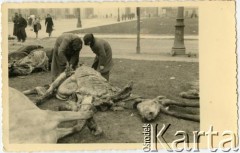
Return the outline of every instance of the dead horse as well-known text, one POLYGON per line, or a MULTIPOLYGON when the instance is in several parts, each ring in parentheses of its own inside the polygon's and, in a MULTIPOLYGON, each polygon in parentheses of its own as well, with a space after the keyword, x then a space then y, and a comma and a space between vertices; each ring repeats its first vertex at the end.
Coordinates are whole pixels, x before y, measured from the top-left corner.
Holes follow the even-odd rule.
POLYGON ((159 114, 161 112, 165 114, 180 118, 199 122, 200 118, 198 114, 188 114, 174 111, 170 109, 172 105, 176 106, 185 107, 199 107, 199 103, 193 102, 177 102, 173 100, 167 98, 163 96, 158 96, 153 99, 147 99, 131 94, 133 84, 132 82, 127 85, 122 89, 111 85, 98 72, 91 68, 83 65, 77 68, 73 75, 67 77, 65 72, 61 73, 57 79, 52 83, 48 89, 43 91, 39 90, 42 87, 37 87, 30 90, 24 91, 25 94, 37 93, 41 92, 41 96, 38 99, 37 103, 39 104, 47 100, 47 98, 53 94, 55 89, 57 89, 57 93, 56 95, 58 99, 62 99, 66 100, 73 95, 77 95, 77 100, 72 101, 65 103, 69 110, 78 111, 80 105, 82 107, 81 101, 85 96, 90 95, 94 97, 93 99, 92 105, 96 107, 101 108, 107 106, 113 110, 118 107, 131 108, 136 108, 144 121, 151 121, 155 119, 159 114))

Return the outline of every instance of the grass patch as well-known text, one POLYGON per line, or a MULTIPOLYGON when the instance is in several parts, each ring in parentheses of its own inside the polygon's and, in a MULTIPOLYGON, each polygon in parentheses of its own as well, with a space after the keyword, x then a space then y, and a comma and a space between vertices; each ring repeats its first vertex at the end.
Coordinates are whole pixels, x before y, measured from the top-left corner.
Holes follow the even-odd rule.
MULTIPOLYGON (((141 34, 148 34, 167 35, 174 35, 175 31, 176 18, 175 18, 154 17, 150 18, 143 18, 141 24, 141 34)), ((73 33, 89 33, 110 34, 136 34, 137 30, 137 24, 136 20, 132 21, 120 23, 109 25, 101 26, 90 28, 78 30, 70 31, 73 33)), ((184 20, 185 24, 184 33, 187 35, 198 35, 198 18, 187 18, 184 20)))

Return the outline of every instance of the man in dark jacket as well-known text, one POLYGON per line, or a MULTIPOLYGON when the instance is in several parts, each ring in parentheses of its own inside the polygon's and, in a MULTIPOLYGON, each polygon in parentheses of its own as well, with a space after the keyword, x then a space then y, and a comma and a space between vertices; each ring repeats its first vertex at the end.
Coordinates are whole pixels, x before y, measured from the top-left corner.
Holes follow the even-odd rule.
POLYGON ((102 39, 96 38, 94 38, 93 34, 86 34, 83 39, 84 39, 84 44, 90 46, 91 49, 96 55, 94 62, 92 66, 95 70, 99 71, 104 78, 109 81, 109 76, 111 68, 112 70, 113 65, 112 54, 112 50, 110 44, 106 41, 102 39))
POLYGON ((18 36, 18 41, 21 41, 22 39, 22 42, 25 42, 27 36, 26 33, 25 29, 27 26, 27 21, 23 18, 21 14, 19 14, 18 27, 17 38, 18 36))
POLYGON ((53 51, 51 67, 52 82, 53 81, 58 77, 58 75, 61 73, 65 70, 76 69, 77 66, 79 61, 79 55, 80 51, 82 48, 82 41, 77 35, 69 33, 65 33, 58 37, 55 43, 55 45, 53 51))

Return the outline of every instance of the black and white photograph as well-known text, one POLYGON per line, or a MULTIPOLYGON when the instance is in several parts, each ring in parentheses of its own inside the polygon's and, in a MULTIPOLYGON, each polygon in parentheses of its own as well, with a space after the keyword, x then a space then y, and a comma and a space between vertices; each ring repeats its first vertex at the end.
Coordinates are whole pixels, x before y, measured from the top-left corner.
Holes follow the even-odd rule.
POLYGON ((180 130, 185 131, 189 136, 189 142, 193 141, 193 131, 200 131, 199 60, 199 17, 200 19, 198 7, 181 6, 177 7, 112 7, 46 8, 14 8, 8 9, 8 67, 9 89, 9 144, 56 144, 121 143, 144 143, 144 126, 158 126, 159 130, 165 125, 169 127, 164 136, 166 143, 176 140, 175 131, 180 130))

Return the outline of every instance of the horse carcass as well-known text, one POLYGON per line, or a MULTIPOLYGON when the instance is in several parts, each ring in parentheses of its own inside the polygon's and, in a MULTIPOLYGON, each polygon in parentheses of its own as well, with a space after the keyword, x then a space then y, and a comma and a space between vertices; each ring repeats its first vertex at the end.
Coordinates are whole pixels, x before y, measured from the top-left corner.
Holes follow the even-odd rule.
MULTIPOLYGON (((67 78, 65 71, 61 74, 59 76, 50 86, 43 96, 42 95, 39 99, 38 104, 44 101, 48 96, 52 94, 55 89, 57 88, 57 90, 56 97, 61 100, 67 100, 71 97, 75 96, 75 101, 79 102, 75 104, 77 105, 81 105, 81 101, 84 97, 89 95, 93 97, 93 105, 96 107, 100 107, 100 109, 105 109, 109 107, 113 106, 113 104, 129 97, 130 97, 132 89, 132 83, 127 84, 123 89, 113 86, 104 78, 102 77, 100 73, 89 67, 87 66, 83 65, 79 67, 78 67, 74 73, 74 74, 67 78)), ((23 92, 25 93, 30 93, 31 90, 27 91, 23 92)), ((37 89, 36 87, 35 90, 37 89)))
MULTIPOLYGON (((189 103, 177 102, 170 100, 163 96, 159 96, 153 99, 146 99, 131 94, 133 83, 130 83, 123 88, 123 89, 113 86, 105 79, 100 75, 100 73, 89 67, 83 65, 77 68, 74 74, 68 78, 67 78, 65 73, 60 74, 60 76, 53 82, 45 93, 41 96, 37 102, 39 104, 44 101, 49 95, 53 94, 53 91, 57 88, 56 96, 58 99, 65 100, 69 99, 69 97, 77 97, 77 100, 73 101, 67 102, 65 106, 65 109, 77 111, 82 106, 81 101, 85 96, 90 95, 93 97, 93 105, 101 110, 105 110, 109 108, 113 110, 117 110, 119 108, 137 108, 143 120, 150 121, 154 120, 160 112, 177 117, 196 121, 200 120, 198 116, 193 116, 187 114, 183 114, 169 111, 168 108, 169 105, 175 105, 183 107, 199 107, 199 103, 189 103)), ((35 89, 23 92, 25 93, 38 92, 37 87, 35 89)))
MULTIPOLYGON (((88 110, 92 106, 97 109, 103 110, 107 110, 108 108, 117 109, 118 107, 114 107, 116 102, 126 99, 130 96, 132 88, 132 83, 129 84, 121 90, 121 89, 113 86, 108 83, 106 79, 102 77, 100 73, 89 67, 83 65, 76 69, 73 75, 67 78, 67 73, 64 72, 59 75, 54 82, 50 85, 48 89, 44 91, 45 87, 38 87, 22 92, 25 94, 30 94, 37 93, 42 96, 37 99, 36 104, 39 105, 43 102, 50 96, 54 93, 55 89, 57 89, 56 97, 61 100, 68 100, 64 106, 59 108, 59 110, 78 111, 84 110, 88 110), (84 99, 90 96, 93 100, 89 103, 84 103, 84 99)), ((90 118, 84 122, 77 122, 82 126, 86 126, 90 129, 91 133, 95 135, 99 135, 103 132, 101 128, 95 122, 94 118, 90 118)))
MULTIPOLYGON (((58 128, 58 124, 65 121, 78 120, 85 120, 92 117, 93 113, 90 110, 74 112, 70 111, 64 111, 58 112, 47 110, 41 110, 31 101, 23 94, 17 90, 9 87, 9 107, 10 105, 9 114, 9 142, 18 144, 23 143, 56 143, 58 139, 74 132, 80 131, 82 127, 76 126, 69 128, 58 128)), ((88 98, 86 98, 84 103, 88 103, 92 100, 89 96, 88 98)))
MULTIPOLYGON (((173 105, 183 107, 199 107, 199 103, 187 102, 178 102, 169 99, 164 96, 158 96, 153 99, 144 99, 139 96, 135 96, 131 93, 133 84, 131 83, 125 86, 122 90, 108 83, 99 73, 92 69, 86 66, 82 66, 76 70, 75 75, 73 75, 61 84, 58 89, 57 93, 57 97, 61 99, 61 98, 65 99, 73 93, 75 92, 81 95, 91 95, 96 97, 94 102, 95 106, 100 106, 107 105, 113 109, 118 107, 131 108, 136 108, 141 116, 143 121, 152 121, 158 116, 160 112, 179 118, 186 119, 194 121, 199 121, 199 115, 187 114, 176 112, 169 110, 169 106, 173 105)), ((73 107, 76 108, 78 107, 73 107)))
POLYGON ((41 46, 35 45, 31 45, 29 46, 24 46, 17 50, 18 51, 10 52, 8 55, 8 62, 9 72, 9 76, 23 75, 27 75, 33 72, 34 70, 39 69, 46 71, 49 69, 49 61, 52 61, 48 59, 51 58, 51 50, 42 49, 44 48, 41 46))
POLYGON ((8 63, 13 63, 13 62, 21 59, 25 57, 29 54, 34 50, 38 49, 42 49, 44 47, 37 45, 27 45, 29 46, 24 46, 20 48, 16 51, 12 51, 8 53, 8 63))
POLYGON ((35 50, 22 59, 15 62, 11 65, 9 67, 9 74, 10 76, 17 75, 26 75, 31 74, 34 70, 39 69, 46 71, 48 70, 49 63, 48 62, 48 57, 47 57, 45 52, 41 50, 35 50))

